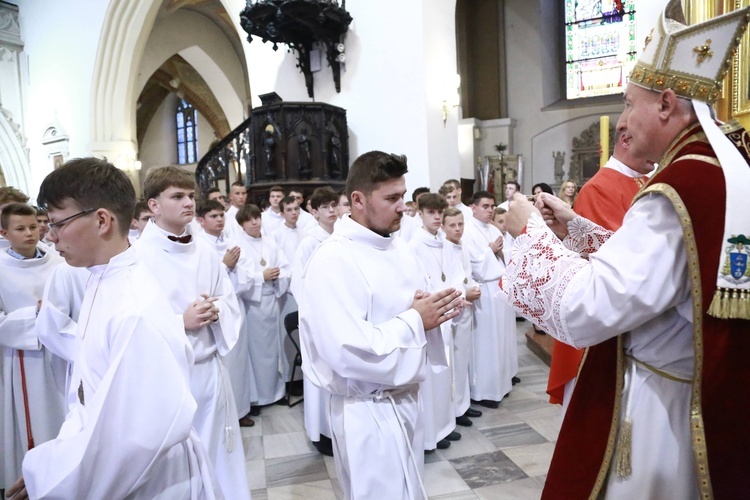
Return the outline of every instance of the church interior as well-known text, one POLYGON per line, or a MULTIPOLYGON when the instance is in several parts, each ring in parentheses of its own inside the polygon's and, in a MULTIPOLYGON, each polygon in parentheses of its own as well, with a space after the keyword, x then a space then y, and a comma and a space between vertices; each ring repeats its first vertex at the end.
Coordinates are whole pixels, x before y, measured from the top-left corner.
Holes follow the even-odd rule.
MULTIPOLYGON (((348 166, 358 155, 375 149, 408 157, 407 193, 424 185, 435 193, 447 179, 460 179, 466 201, 474 191, 487 190, 503 202, 505 183, 516 180, 526 195, 536 183, 546 183, 557 193, 568 179, 580 188, 610 155, 627 76, 663 5, 648 0, 185 0, 1 0, 0 5, 0 186, 14 186, 35 199, 44 176, 71 158, 87 156, 106 158, 129 175, 139 195, 149 169, 171 165, 193 172, 202 190, 215 186, 226 192, 235 180, 247 184, 249 201, 261 202, 272 185, 301 188, 306 197, 318 186, 344 187, 348 166), (303 34, 281 20, 284 16, 307 16, 320 26, 303 34)), ((487 409, 451 448, 425 455, 425 486, 430 499, 528 499, 540 497, 561 422, 561 407, 547 403, 548 361, 530 322, 519 321, 517 327, 521 383, 498 409, 487 409)), ((304 434, 302 407, 275 406, 264 409, 253 427, 242 430, 250 489, 254 499, 341 498, 332 458, 319 455, 304 434)), ((750 125, 750 37, 746 33, 717 105, 718 118, 750 125)), ((750 0, 682 0, 689 20, 701 21, 749 4, 750 0)))

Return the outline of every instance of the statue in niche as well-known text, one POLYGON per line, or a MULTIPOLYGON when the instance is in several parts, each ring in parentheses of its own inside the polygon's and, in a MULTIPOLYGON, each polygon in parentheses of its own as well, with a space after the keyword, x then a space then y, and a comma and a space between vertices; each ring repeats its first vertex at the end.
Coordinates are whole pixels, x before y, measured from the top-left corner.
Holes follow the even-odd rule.
POLYGON ((265 127, 265 136, 263 140, 263 145, 266 163, 266 172, 265 174, 266 178, 275 178, 276 174, 274 164, 274 154, 276 143, 274 136, 274 127, 270 124, 265 127))
POLYGON ((341 141, 337 133, 334 131, 331 137, 331 171, 330 173, 332 178, 337 179, 341 178, 341 141))
POLYGON ((561 184, 563 177, 563 167, 565 159, 566 154, 565 152, 557 151, 552 154, 554 161, 554 176, 556 184, 561 184))
POLYGON ((308 130, 303 128, 297 138, 298 142, 298 146, 299 170, 298 170, 300 179, 309 179, 311 176, 311 169, 310 171, 311 161, 310 140, 308 136, 308 130))

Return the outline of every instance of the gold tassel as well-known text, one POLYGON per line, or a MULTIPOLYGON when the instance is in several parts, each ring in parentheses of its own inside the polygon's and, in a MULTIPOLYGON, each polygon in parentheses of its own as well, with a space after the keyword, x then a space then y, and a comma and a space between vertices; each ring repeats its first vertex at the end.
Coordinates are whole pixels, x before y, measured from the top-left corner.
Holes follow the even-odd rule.
POLYGON ((740 304, 740 313, 738 318, 743 319, 750 320, 750 291, 744 290, 740 292, 742 298, 740 304))
POLYGON ((722 293, 721 289, 717 289, 715 292, 707 313, 712 316, 717 318, 721 318, 721 301, 722 293))
POLYGON ((632 437, 632 422, 630 418, 625 418, 622 423, 619 431, 616 454, 616 473, 618 477, 628 477, 632 474, 631 459, 632 437))
POLYGON ((721 314, 722 312, 721 318, 728 319, 730 314, 730 293, 728 289, 724 289, 722 295, 722 305, 721 314))
POLYGON ((750 320, 750 291, 746 290, 739 290, 733 289, 721 288, 716 290, 713 298, 707 312, 711 316, 721 319, 741 319, 750 320))

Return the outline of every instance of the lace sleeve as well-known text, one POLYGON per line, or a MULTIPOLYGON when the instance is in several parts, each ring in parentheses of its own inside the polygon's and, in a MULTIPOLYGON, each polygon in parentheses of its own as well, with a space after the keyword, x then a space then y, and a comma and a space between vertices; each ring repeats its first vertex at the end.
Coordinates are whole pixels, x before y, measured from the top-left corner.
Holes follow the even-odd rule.
POLYGON ((564 291, 579 270, 588 264, 579 254, 564 247, 558 238, 549 230, 541 216, 535 213, 529 219, 526 232, 517 238, 512 251, 511 260, 501 281, 501 294, 516 311, 536 324, 562 342, 571 343, 571 339, 562 309, 564 291))
POLYGON ((579 216, 568 223, 568 234, 563 241, 563 245, 570 250, 579 254, 586 256, 597 251, 601 246, 605 242, 610 238, 613 232, 602 227, 589 220, 579 216))

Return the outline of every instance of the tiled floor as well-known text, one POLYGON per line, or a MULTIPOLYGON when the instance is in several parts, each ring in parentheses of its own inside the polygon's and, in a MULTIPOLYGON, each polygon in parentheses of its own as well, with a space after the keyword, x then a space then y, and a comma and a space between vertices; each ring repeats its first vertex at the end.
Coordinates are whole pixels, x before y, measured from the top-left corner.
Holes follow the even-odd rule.
MULTIPOLYGON (((481 408, 485 415, 474 420, 474 426, 457 428, 463 437, 446 449, 425 455, 425 487, 430 498, 458 500, 471 499, 516 500, 539 499, 560 426, 560 407, 548 404, 545 392, 549 368, 526 348, 524 333, 529 327, 529 322, 521 322, 517 324, 519 360, 521 383, 515 386, 510 396, 495 410, 481 408)), ((306 437, 303 420, 303 404, 293 407, 275 406, 264 408, 261 416, 255 418, 256 426, 242 430, 247 462, 248 478, 254 500, 330 500, 342 498, 333 459, 319 454, 306 437)))

